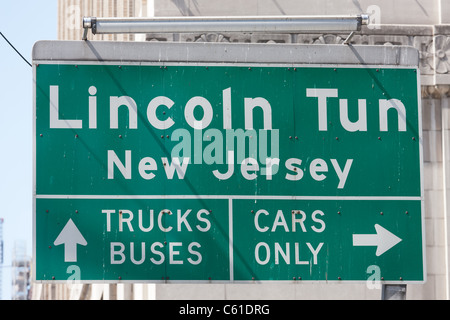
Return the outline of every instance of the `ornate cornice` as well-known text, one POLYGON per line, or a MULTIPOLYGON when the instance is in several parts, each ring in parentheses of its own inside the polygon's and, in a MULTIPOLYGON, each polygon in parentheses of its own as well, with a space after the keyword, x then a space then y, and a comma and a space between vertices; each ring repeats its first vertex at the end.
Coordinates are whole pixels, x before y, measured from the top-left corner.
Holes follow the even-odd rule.
POLYGON ((448 97, 450 96, 450 85, 435 85, 433 86, 421 86, 421 95, 423 99, 431 98, 434 99, 439 99, 443 98, 448 97))
MULTIPOLYGON (((379 28, 371 29, 364 27, 361 31, 353 36, 350 43, 357 45, 406 45, 415 47, 419 52, 419 67, 421 74, 421 85, 428 87, 450 85, 450 25, 440 25, 436 26, 424 25, 381 25, 379 28)), ((256 43, 292 43, 315 44, 342 44, 349 34, 289 34, 267 33, 261 34, 253 33, 181 33, 179 34, 148 34, 146 38, 149 41, 206 42, 233 42, 256 43)))

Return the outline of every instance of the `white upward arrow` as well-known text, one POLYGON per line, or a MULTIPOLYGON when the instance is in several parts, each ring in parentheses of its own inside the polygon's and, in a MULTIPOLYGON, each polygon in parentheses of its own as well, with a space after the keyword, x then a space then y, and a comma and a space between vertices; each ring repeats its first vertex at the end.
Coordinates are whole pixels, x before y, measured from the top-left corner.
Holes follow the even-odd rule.
POLYGON ((376 234, 353 234, 353 246, 377 246, 376 256, 379 256, 403 240, 401 239, 378 224, 375 225, 376 234))
POLYGON ((56 246, 64 244, 65 255, 64 260, 66 262, 77 262, 77 244, 85 246, 87 245, 87 242, 82 235, 72 220, 73 219, 69 219, 69 220, 58 236, 54 242, 55 247, 56 246))

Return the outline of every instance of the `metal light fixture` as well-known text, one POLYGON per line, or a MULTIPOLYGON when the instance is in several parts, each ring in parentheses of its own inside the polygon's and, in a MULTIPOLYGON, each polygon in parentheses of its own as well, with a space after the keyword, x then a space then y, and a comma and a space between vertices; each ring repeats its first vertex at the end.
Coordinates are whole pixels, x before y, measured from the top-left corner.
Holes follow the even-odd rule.
POLYGON ((93 34, 141 33, 171 33, 194 32, 276 32, 281 33, 334 32, 338 31, 343 32, 351 32, 349 39, 355 31, 359 31, 362 25, 368 25, 370 17, 366 14, 346 16, 263 16, 221 17, 203 17, 199 16, 191 17, 169 17, 147 18, 109 18, 83 17, 83 27, 84 29, 83 40, 86 40, 88 29, 91 29, 93 34))

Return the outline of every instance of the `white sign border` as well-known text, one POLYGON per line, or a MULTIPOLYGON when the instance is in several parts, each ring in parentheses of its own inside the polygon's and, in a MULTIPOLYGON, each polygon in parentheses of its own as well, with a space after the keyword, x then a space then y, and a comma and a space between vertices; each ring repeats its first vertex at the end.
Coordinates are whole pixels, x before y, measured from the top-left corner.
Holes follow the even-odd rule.
MULTIPOLYGON (((231 208, 233 199, 263 199, 292 200, 421 200, 421 208, 423 280, 415 281, 381 281, 381 284, 423 284, 427 281, 426 254, 425 215, 423 171, 423 148, 422 115, 420 72, 418 65, 392 65, 369 64, 311 63, 291 62, 284 63, 244 62, 225 62, 221 63, 213 62, 179 62, 147 61, 143 62, 135 61, 108 60, 110 61, 88 60, 83 61, 73 60, 33 59, 33 125, 32 131, 33 139, 33 193, 32 209, 33 265, 36 266, 36 199, 156 199, 155 197, 170 199, 228 199, 231 208), (227 195, 223 196, 195 195, 104 195, 36 195, 36 140, 37 136, 36 129, 36 69, 40 64, 93 65, 103 65, 174 66, 225 66, 268 67, 305 68, 309 67, 344 68, 357 68, 410 69, 416 69, 417 78, 419 141, 420 167, 420 185, 421 195, 409 197, 386 197, 332 196, 315 197, 307 196, 263 196, 227 195)), ((232 240, 232 215, 229 211, 229 219, 230 237, 229 241, 230 251, 230 280, 118 280, 79 280, 80 284, 107 283, 214 283, 286 283, 293 282, 301 284, 302 282, 313 283, 367 283, 363 280, 258 280, 238 281, 234 280, 234 274, 232 266, 233 245, 232 240)), ((35 283, 67 283, 68 280, 37 280, 35 271, 32 278, 35 283)), ((61 42, 65 41, 50 41, 46 43, 61 42)), ((274 46, 268 44, 264 47, 274 46)), ((113 42, 117 45, 122 43, 113 42)), ((33 47, 33 58, 35 56, 33 47)), ((365 48, 370 46, 361 46, 365 48)))

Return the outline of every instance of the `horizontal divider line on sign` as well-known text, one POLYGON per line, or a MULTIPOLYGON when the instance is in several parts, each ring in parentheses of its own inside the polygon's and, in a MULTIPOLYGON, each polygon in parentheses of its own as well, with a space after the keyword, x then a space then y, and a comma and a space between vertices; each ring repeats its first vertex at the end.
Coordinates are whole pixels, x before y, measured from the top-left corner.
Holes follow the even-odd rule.
POLYGON ((59 195, 37 194, 35 199, 225 199, 223 200, 232 199, 245 199, 278 200, 350 200, 354 201, 356 200, 367 201, 373 200, 394 201, 417 201, 422 200, 422 196, 304 196, 282 195, 278 196, 266 195, 59 195))

